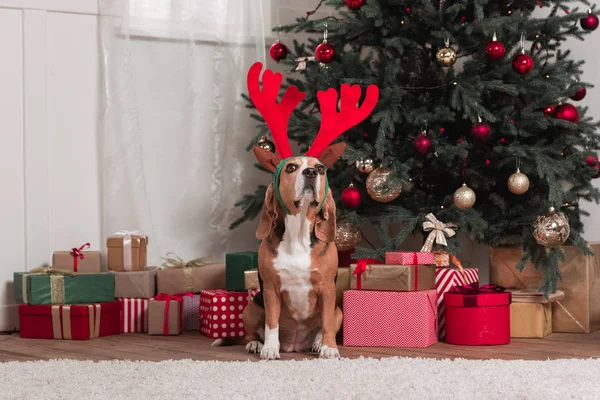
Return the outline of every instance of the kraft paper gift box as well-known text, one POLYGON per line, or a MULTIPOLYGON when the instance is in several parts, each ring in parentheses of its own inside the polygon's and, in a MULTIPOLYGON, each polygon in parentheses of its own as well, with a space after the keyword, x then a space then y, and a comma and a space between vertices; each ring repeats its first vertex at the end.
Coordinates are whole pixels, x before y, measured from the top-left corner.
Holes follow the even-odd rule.
POLYGON ((99 304, 77 305, 19 305, 20 333, 20 338, 62 339, 85 340, 100 337, 119 334, 120 310, 120 305, 118 301, 99 304))
POLYGON ((62 274, 57 270, 50 268, 45 268, 46 273, 40 272, 20 272, 14 273, 14 297, 16 302, 35 305, 54 304, 97 303, 114 301, 115 284, 114 275, 109 273, 87 274, 74 274, 70 272, 66 274, 62 274))
POLYGON ((226 289, 230 291, 241 291, 245 289, 244 274, 245 271, 258 268, 258 253, 251 251, 243 252, 227 253, 225 262, 226 266, 226 289))
POLYGON ((435 290, 431 290, 407 292, 383 291, 349 290, 344 292, 343 346, 372 347, 425 348, 437 343, 437 315, 436 294, 435 290))
POLYGON ((180 335, 183 331, 183 298, 180 296, 175 296, 160 294, 150 300, 148 308, 148 334, 153 335, 180 335))
POLYGON ((438 316, 439 338, 441 339, 445 337, 445 307, 443 301, 445 293, 455 286, 469 285, 470 284, 479 282, 478 274, 478 270, 473 268, 464 268, 462 271, 454 268, 436 268, 436 290, 438 298, 437 302, 438 306, 438 316))
POLYGON ((112 235, 107 238, 107 247, 108 269, 114 271, 133 271, 144 270, 147 266, 147 251, 148 237, 137 231, 121 231, 112 235))
MULTIPOLYGON (((559 281, 557 289, 564 293, 564 299, 552 303, 552 332, 589 333, 600 329, 600 244, 590 244, 595 256, 585 256, 577 246, 562 246, 566 261, 559 264, 559 270, 563 281, 559 281)), ((533 264, 527 263, 522 273, 515 268, 522 255, 522 250, 517 248, 490 248, 490 282, 511 289, 539 289, 542 284, 542 270, 536 270, 533 264)))
POLYGON ((120 298, 119 301, 121 305, 120 332, 123 333, 142 333, 148 331, 148 308, 150 299, 144 298, 120 298))
POLYGON ((115 297, 120 298, 150 298, 154 296, 156 292, 156 281, 157 267, 150 267, 140 271, 121 272, 115 271, 111 271, 115 278, 115 297))
POLYGON ((532 289, 512 290, 512 303, 510 307, 510 315, 511 337, 516 338, 543 338, 552 332, 552 315, 551 304, 556 301, 564 299, 564 294, 561 290, 551 295, 546 299, 541 292, 532 289))
POLYGON ((54 251, 52 259, 52 267, 57 269, 74 271, 80 273, 101 273, 101 255, 99 251, 82 250, 85 248, 89 247, 89 242, 77 248, 73 248, 69 251, 54 251))
POLYGON ((174 268, 163 268, 158 270, 157 275, 157 290, 159 293, 174 294, 187 292, 198 293, 204 290, 218 288, 220 289, 225 287, 225 263, 215 263, 213 264, 208 264, 196 267, 174 268))
POLYGON ((249 294, 245 292, 235 292, 223 290, 205 290, 200 293, 201 302, 200 305, 201 333, 206 336, 214 339, 218 338, 233 337, 244 337, 245 333, 243 321, 243 310, 247 306, 249 294))
POLYGON ((435 288, 435 266, 431 265, 400 265, 378 264, 367 264, 363 266, 360 264, 352 264, 350 267, 350 289, 362 290, 405 291, 430 290, 435 288))

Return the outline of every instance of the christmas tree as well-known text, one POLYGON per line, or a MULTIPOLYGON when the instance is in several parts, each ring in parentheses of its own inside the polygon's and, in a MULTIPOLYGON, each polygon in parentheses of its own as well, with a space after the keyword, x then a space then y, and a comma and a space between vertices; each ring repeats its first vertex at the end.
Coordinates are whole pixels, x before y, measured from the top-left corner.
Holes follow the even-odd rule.
MULTIPOLYGON (((271 56, 289 69, 284 87, 294 84, 308 95, 289 120, 289 137, 304 153, 312 142, 320 126, 317 91, 348 84, 380 86, 379 102, 369 118, 339 139, 349 146, 342 159, 328 171, 329 183, 338 205, 338 229, 354 228, 366 220, 372 224, 384 245, 378 248, 357 248, 355 257, 382 259, 385 252, 397 249, 412 233, 419 233, 426 215, 432 212, 439 221, 456 224, 455 230, 489 246, 522 246, 524 253, 519 268, 531 261, 544 272, 543 292, 554 292, 560 276, 557 263, 563 258, 560 243, 575 244, 590 253, 583 237, 581 201, 600 201, 600 192, 592 186, 592 180, 600 176, 600 167, 595 151, 600 145, 597 130, 599 123, 586 116, 587 108, 574 106, 592 85, 580 81, 583 61, 570 59, 570 51, 560 48, 567 37, 582 39, 599 25, 595 9, 587 1, 489 0, 323 0, 293 24, 275 28, 280 31, 314 33, 315 38, 304 44, 295 41, 291 49, 278 42, 271 47, 271 56), (337 8, 336 16, 313 20, 314 12, 323 5, 337 8), (398 223, 402 228, 391 236, 389 224, 398 223)), ((266 187, 261 186, 238 203, 245 213, 232 227, 257 216, 262 207, 266 187)), ((268 128, 258 114, 259 130, 249 144, 270 147, 268 128)), ((459 242, 454 235, 443 250, 459 254, 459 242)))

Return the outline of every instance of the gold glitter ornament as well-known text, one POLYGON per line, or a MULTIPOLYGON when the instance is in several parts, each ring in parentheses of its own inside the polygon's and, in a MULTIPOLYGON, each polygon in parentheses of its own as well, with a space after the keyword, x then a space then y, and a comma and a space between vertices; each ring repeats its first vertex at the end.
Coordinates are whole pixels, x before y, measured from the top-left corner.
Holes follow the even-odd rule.
POLYGON ((562 213, 556 213, 555 207, 550 207, 545 215, 538 216, 533 225, 533 234, 537 243, 548 248, 557 247, 565 243, 570 234, 570 228, 568 219, 562 213))
POLYGON ((449 40, 445 40, 445 46, 439 49, 436 54, 436 59, 439 65, 446 67, 451 67, 455 63, 457 59, 457 55, 456 50, 449 45, 449 40))
POLYGON ((357 225, 353 224, 348 221, 337 223, 335 242, 336 247, 338 251, 348 251, 353 250, 361 239, 361 233, 357 225))
POLYGON ((508 182, 508 187, 511 193, 516 195, 520 195, 526 193, 529 188, 530 183, 528 178, 525 174, 521 173, 519 168, 517 168, 517 171, 509 177, 508 182))
POLYGON ((400 194, 402 190, 402 186, 399 184, 393 184, 391 175, 392 173, 392 168, 377 168, 370 173, 366 180, 365 185, 369 196, 374 200, 381 203, 387 203, 396 199, 400 194))
POLYGON ((461 209, 467 209, 472 208, 476 201, 476 196, 475 192, 466 185, 464 182, 460 188, 456 190, 453 196, 453 201, 456 206, 461 209))
POLYGON ((275 153, 275 147, 274 143, 269 140, 268 140, 266 136, 262 136, 259 140, 258 142, 258 146, 269 151, 273 153, 275 153))
POLYGON ((372 159, 366 158, 368 159, 358 160, 356 162, 356 167, 360 173, 366 174, 370 174, 374 169, 374 162, 372 159))

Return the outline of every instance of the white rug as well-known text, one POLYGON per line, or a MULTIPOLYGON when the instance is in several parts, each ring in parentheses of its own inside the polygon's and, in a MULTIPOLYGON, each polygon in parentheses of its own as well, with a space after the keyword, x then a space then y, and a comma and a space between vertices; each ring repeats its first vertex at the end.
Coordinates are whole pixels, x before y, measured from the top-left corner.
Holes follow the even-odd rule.
POLYGON ((188 361, 140 362, 118 361, 95 362, 62 360, 33 362, 12 362, 0 364, 0 399, 106 399, 110 400, 127 399, 195 400, 214 399, 224 400, 239 399, 301 399, 305 400, 330 399, 461 399, 600 399, 600 360, 516 361, 500 361, 442 360, 398 358, 372 359, 355 359, 258 362, 202 362, 188 361))

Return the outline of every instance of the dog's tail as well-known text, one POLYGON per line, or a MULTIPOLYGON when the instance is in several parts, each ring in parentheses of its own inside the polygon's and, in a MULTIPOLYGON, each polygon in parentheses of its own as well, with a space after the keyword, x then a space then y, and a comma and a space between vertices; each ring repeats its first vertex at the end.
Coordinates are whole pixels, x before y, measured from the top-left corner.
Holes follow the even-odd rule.
POLYGON ((211 345, 212 347, 216 347, 231 346, 240 344, 243 340, 243 338, 219 338, 214 341, 211 345))

